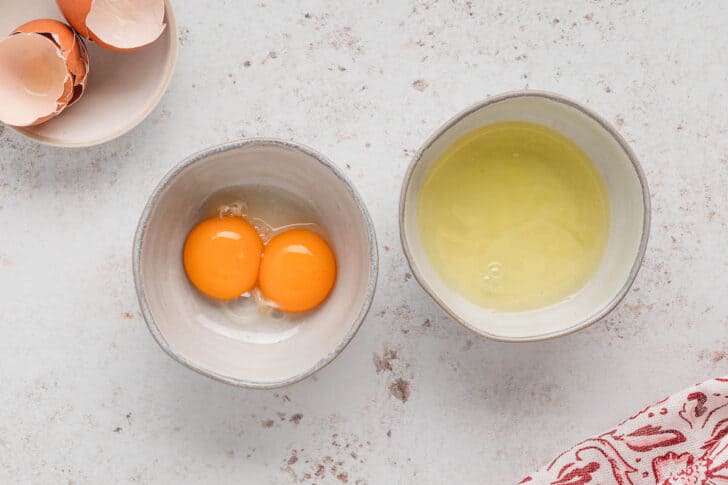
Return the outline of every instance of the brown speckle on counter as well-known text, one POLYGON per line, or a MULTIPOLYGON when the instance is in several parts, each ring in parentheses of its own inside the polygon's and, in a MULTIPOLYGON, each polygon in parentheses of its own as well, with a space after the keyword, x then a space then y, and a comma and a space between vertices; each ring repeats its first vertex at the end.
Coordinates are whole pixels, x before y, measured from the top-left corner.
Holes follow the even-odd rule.
POLYGON ((273 59, 277 59, 278 55, 279 54, 275 51, 271 51, 273 50, 269 51, 265 58, 259 63, 262 64, 266 64, 269 60, 273 59))
POLYGON ((396 350, 389 348, 385 348, 381 357, 376 353, 373 354, 373 363, 375 367, 376 373, 379 374, 384 371, 392 371, 391 360, 398 360, 398 355, 396 350))
POLYGON ((262 427, 267 428, 269 428, 273 427, 274 423, 275 422, 271 419, 266 419, 261 422, 262 427))
POLYGON ((186 27, 184 27, 180 29, 178 37, 179 44, 183 46, 190 40, 190 29, 186 27))
POLYGON ((632 304, 625 303, 624 308, 629 311, 632 315, 636 317, 641 316, 644 311, 649 311, 654 308, 654 304, 647 304, 639 302, 638 303, 632 304))
POLYGON ((725 359, 728 355, 725 351, 717 350, 719 351, 704 351, 699 352, 698 356, 699 360, 703 360, 707 359, 712 363, 717 363, 725 359))
POLYGON ((285 404, 286 403, 290 402, 291 400, 289 396, 285 394, 281 395, 278 393, 274 393, 274 397, 275 397, 281 400, 281 402, 285 404))
POLYGON ((412 82, 412 87, 417 90, 421 92, 423 92, 428 88, 429 84, 428 82, 423 79, 418 79, 412 82))
POLYGON ((410 383, 404 379, 398 378, 390 384, 388 388, 390 395, 394 397, 404 403, 407 402, 411 394, 410 383))

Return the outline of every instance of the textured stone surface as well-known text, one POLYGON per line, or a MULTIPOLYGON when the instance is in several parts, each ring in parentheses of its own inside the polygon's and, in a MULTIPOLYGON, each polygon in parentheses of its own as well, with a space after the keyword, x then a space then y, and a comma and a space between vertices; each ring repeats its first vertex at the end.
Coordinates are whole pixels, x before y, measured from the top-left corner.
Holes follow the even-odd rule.
POLYGON ((677 389, 726 372, 728 333, 728 111, 725 12, 721 2, 547 2, 465 2, 245 2, 219 0, 215 2, 176 1, 181 47, 177 73, 163 102, 139 128, 112 143, 85 150, 62 150, 36 145, 0 127, 0 483, 263 483, 512 483, 579 439, 604 430, 627 415, 677 389), (553 90, 586 103, 614 123, 640 156, 653 192, 652 235, 643 268, 624 303, 603 321, 580 333, 549 342, 511 345, 481 340, 447 318, 410 277, 399 245, 396 212, 400 181, 413 150, 437 127, 457 111, 489 95, 524 87, 553 90), (371 314, 345 354, 313 378, 280 391, 249 392, 210 381, 174 363, 155 345, 139 315, 131 276, 130 249, 136 221, 153 186, 173 164, 197 149, 246 136, 275 136, 310 144, 344 167, 368 203, 378 231, 381 257, 380 285, 371 314))

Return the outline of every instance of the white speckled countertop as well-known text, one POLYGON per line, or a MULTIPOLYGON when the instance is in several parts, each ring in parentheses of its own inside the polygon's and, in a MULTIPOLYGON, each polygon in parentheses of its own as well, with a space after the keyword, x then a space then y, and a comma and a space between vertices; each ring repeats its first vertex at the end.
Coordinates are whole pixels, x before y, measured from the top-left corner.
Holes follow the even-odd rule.
POLYGON ((139 128, 112 143, 82 151, 41 147, 0 126, 0 483, 47 484, 178 483, 245 484, 332 483, 514 483, 567 446, 607 428, 648 403, 695 382, 726 373, 728 354, 728 49, 725 8, 721 2, 555 1, 546 9, 539 2, 479 1, 296 2, 176 1, 181 47, 176 77, 161 104, 139 128), (653 195, 652 235, 643 268, 625 302, 605 320, 577 334, 542 343, 504 344, 479 339, 446 316, 411 279, 399 243, 396 212, 400 182, 413 150, 456 111, 489 95, 524 87, 553 90, 585 103, 614 123, 642 160, 653 195), (352 344, 334 363, 310 379, 279 391, 246 391, 213 382, 175 363, 158 348, 139 315, 130 266, 131 241, 143 204, 161 176, 179 160, 203 147, 248 136, 272 136, 299 141, 318 149, 344 168, 367 201, 378 232, 381 260, 380 283, 372 311, 352 344), (392 396, 388 387, 399 378, 409 383, 408 393, 392 396))

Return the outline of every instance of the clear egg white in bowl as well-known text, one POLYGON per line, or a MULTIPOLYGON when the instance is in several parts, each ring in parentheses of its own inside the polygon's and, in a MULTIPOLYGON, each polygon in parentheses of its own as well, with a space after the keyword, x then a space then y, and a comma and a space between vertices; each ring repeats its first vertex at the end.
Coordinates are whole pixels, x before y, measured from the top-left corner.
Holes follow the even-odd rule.
POLYGON ((204 375, 227 383, 250 388, 271 388, 286 385, 307 377, 333 360, 353 338, 369 310, 376 285, 378 262, 375 233, 365 205, 353 186, 335 165, 310 148, 275 139, 251 139, 211 148, 189 157, 165 175, 151 196, 141 216, 133 247, 133 267, 135 283, 142 313, 153 336, 163 350, 179 362, 204 375), (189 232, 203 219, 219 215, 221 210, 245 215, 265 239, 292 224, 303 224, 323 236, 336 257, 336 281, 326 300, 312 311, 284 316, 256 299, 253 293, 226 303, 213 300, 201 294, 189 281, 183 263, 183 248, 189 232))

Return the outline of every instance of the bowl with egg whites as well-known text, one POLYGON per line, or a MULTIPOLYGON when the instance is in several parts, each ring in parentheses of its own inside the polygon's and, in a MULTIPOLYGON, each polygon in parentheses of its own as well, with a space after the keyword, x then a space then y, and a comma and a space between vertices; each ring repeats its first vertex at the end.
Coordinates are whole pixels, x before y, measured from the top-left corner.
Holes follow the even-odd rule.
POLYGON ((241 387, 263 389, 283 386, 306 378, 332 361, 349 343, 361 325, 371 305, 377 281, 378 259, 375 232, 364 202, 348 179, 331 161, 311 148, 277 139, 247 139, 207 149, 188 158, 166 174, 151 195, 139 221, 133 247, 133 272, 139 303, 150 332, 162 349, 178 362, 206 376, 241 387))
POLYGON ((405 175, 400 197, 399 218, 402 247, 416 280, 431 297, 457 321, 478 334, 496 340, 518 342, 547 339, 579 330, 601 319, 617 306, 634 282, 645 252, 650 227, 650 199, 646 178, 634 152, 611 124, 582 104, 553 93, 525 90, 498 95, 471 106, 445 123, 417 151, 405 175))

